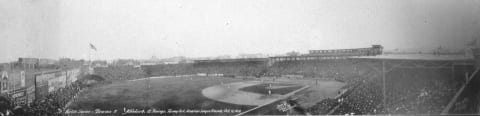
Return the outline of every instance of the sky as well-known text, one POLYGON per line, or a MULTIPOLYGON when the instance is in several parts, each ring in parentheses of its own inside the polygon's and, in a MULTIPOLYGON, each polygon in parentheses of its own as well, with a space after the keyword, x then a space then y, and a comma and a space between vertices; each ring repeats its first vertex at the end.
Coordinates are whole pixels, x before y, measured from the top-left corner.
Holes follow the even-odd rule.
POLYGON ((362 48, 377 44, 383 45, 387 49, 433 49, 441 46, 446 48, 459 49, 465 48, 465 44, 476 38, 480 40, 480 1, 476 0, 33 0, 0 0, 0 62, 12 61, 19 57, 29 57, 52 58, 66 57, 78 59, 110 59, 124 58, 147 59, 153 56, 164 58, 176 56, 199 57, 230 55, 235 56, 242 53, 282 54, 292 51, 305 53, 309 50, 317 49, 362 48), (94 51, 89 48, 89 43, 93 44, 98 50, 94 51))

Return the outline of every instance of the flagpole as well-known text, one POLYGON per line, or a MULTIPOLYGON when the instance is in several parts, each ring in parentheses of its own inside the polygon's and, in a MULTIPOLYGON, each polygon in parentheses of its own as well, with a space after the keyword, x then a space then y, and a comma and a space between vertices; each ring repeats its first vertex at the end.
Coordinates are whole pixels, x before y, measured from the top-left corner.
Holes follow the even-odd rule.
POLYGON ((90 70, 92 69, 92 65, 90 64, 92 64, 92 60, 91 55, 92 49, 91 51, 89 47, 88 52, 88 72, 90 75, 91 71, 90 70))
POLYGON ((91 50, 89 48, 88 56, 89 60, 88 58, 89 63, 89 67, 90 67, 91 61, 91 50))
MULTIPOLYGON (((90 50, 89 53, 89 68, 92 68, 92 65, 93 63, 91 59, 91 52, 93 51, 90 50)), ((90 49, 95 50, 96 52, 97 50, 95 46, 93 44, 89 43, 90 49)))
POLYGON ((92 65, 91 58, 91 48, 89 48, 88 57, 89 57, 88 68, 89 71, 88 71, 91 75, 92 71, 91 70, 92 68, 91 63, 92 65))

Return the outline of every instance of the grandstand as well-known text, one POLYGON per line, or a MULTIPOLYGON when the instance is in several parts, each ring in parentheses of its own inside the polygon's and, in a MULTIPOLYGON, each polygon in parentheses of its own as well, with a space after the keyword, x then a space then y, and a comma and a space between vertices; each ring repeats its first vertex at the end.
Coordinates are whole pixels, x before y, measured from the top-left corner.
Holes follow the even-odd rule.
POLYGON ((344 49, 326 50, 310 50, 308 55, 307 53, 306 56, 345 56, 373 56, 382 54, 383 48, 383 46, 379 45, 372 45, 372 47, 368 48, 364 48, 348 49, 344 49))
POLYGON ((195 73, 216 74, 220 74, 240 76, 250 76, 267 75, 271 76, 288 75, 301 75, 310 77, 315 76, 331 74, 333 72, 325 68, 335 68, 335 66, 341 66, 335 63, 345 64, 346 58, 360 56, 373 56, 382 54, 383 47, 380 45, 372 45, 372 47, 368 48, 345 49, 329 50, 310 50, 309 54, 305 54, 298 56, 278 56, 266 58, 252 58, 230 59, 199 60, 195 60, 194 63, 167 64, 151 65, 142 65, 142 69, 149 75, 154 76, 178 75, 195 73), (328 66, 324 66, 326 62, 328 66))
POLYGON ((269 60, 265 58, 248 58, 244 59, 229 59, 207 60, 196 60, 193 65, 195 72, 199 73, 216 74, 232 75, 241 76, 257 76, 262 73, 265 73, 267 67, 266 66, 266 62, 269 60))
POLYGON ((466 80, 465 75, 473 73, 473 64, 472 60, 461 56, 451 56, 447 58, 443 58, 430 59, 425 56, 415 56, 409 55, 407 59, 406 56, 397 57, 389 56, 363 57, 349 58, 355 62, 357 67, 370 68, 370 74, 363 74, 358 76, 372 76, 363 79, 358 82, 358 86, 350 90, 352 92, 339 99, 343 99, 338 108, 333 110, 332 114, 419 114, 439 114, 443 111, 459 89, 466 84, 466 80))
POLYGON ((445 115, 450 114, 477 114, 477 116, 480 112, 479 101, 480 103, 480 93, 478 90, 480 83, 480 78, 478 78, 479 65, 480 61, 480 48, 477 47, 472 49, 473 53, 474 63, 476 68, 474 72, 466 77, 466 81, 464 85, 457 91, 455 95, 442 112, 441 114, 445 115))
POLYGON ((104 67, 95 67, 94 70, 94 74, 98 75, 104 78, 109 81, 120 81, 136 79, 141 78, 145 78, 146 75, 145 72, 139 69, 132 66, 122 65, 110 65, 112 66, 104 67))
MULTIPOLYGON (((469 101, 476 101, 471 96, 478 95, 474 92, 473 86, 468 84, 472 78, 476 76, 474 69, 475 62, 472 58, 462 55, 407 54, 395 55, 390 54, 386 55, 382 55, 383 46, 375 45, 370 48, 327 50, 312 50, 307 54, 296 56, 279 56, 267 58, 247 59, 228 59, 206 60, 198 60, 193 63, 165 65, 143 66, 142 69, 152 75, 169 75, 198 73, 243 76, 280 77, 287 75, 300 75, 308 79, 334 80, 346 83, 342 90, 346 90, 336 97, 324 99, 312 106, 305 109, 313 114, 334 114, 338 115, 351 114, 445 114, 454 113, 477 112, 478 108, 471 108, 466 106, 476 105, 476 103, 469 103, 469 101)), ((300 94, 300 100, 309 98, 303 98, 300 94)), ((473 79, 474 82, 479 79, 473 79)))
POLYGON ((269 59, 269 63, 267 64, 271 65, 277 62, 288 61, 295 61, 302 60, 300 61, 309 60, 316 60, 341 59, 345 59, 349 57, 360 56, 372 56, 381 55, 383 50, 383 46, 379 45, 372 45, 372 47, 368 48, 345 49, 325 50, 310 50, 308 54, 304 54, 299 56, 282 56, 270 57, 269 59))
POLYGON ((165 76, 180 75, 189 74, 193 74, 193 65, 188 63, 180 63, 178 64, 166 64, 148 65, 141 65, 141 68, 147 75, 152 76, 165 76))

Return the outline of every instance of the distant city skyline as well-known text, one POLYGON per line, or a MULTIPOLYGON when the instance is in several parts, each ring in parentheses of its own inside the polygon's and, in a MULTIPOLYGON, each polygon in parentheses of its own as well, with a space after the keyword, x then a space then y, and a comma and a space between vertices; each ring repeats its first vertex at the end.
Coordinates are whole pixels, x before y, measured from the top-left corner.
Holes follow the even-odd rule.
POLYGON ((161 59, 178 56, 193 57, 212 57, 229 55, 233 57, 242 54, 284 54, 291 51, 305 53, 309 50, 322 49, 362 48, 377 44, 384 46, 386 50, 401 49, 434 49, 441 46, 447 49, 464 49, 472 39, 480 39, 480 1, 474 0, 329 0, 257 0, 249 1, 227 0, 161 0, 157 1, 145 0, 140 1, 136 0, 52 0, 22 1, 0 0, 0 62, 14 61, 19 57, 31 57, 56 59, 63 57, 78 59, 104 59, 108 60, 117 59, 150 59, 153 55, 161 59), (97 52, 90 49, 90 43, 97 47, 97 52))

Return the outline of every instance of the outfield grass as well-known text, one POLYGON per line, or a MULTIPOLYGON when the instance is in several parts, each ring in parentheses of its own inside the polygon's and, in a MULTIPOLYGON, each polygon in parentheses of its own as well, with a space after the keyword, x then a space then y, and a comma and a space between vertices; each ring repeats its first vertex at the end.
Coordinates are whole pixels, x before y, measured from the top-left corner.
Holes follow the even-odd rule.
POLYGON ((222 82, 225 83, 245 81, 241 79, 217 77, 172 77, 174 78, 150 79, 115 83, 91 89, 81 94, 69 108, 73 110, 95 110, 93 109, 111 110, 115 109, 120 110, 124 108, 134 108, 139 109, 146 108, 165 109, 163 110, 172 109, 222 109, 226 108, 233 109, 239 109, 244 111, 254 107, 254 106, 237 105, 214 101, 203 96, 201 90, 210 86, 217 85, 222 82), (150 87, 146 86, 150 84, 150 87))

